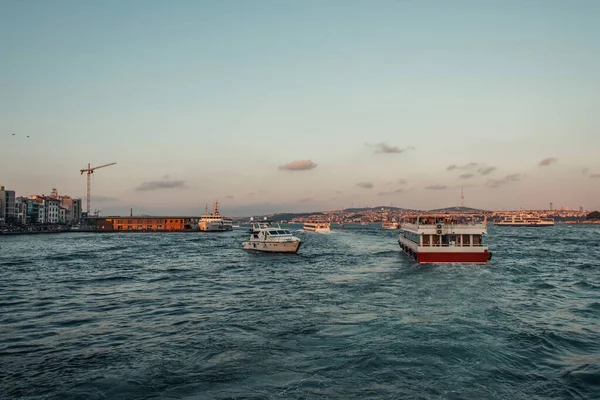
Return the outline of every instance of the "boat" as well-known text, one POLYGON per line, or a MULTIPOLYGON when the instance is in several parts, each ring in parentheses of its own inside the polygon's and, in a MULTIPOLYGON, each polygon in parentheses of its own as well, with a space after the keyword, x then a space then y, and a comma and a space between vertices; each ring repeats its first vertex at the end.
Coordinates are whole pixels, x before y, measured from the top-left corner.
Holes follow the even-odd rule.
POLYGON ((408 255, 421 264, 430 263, 449 263, 486 264, 491 258, 492 254, 488 250, 488 246, 483 242, 483 238, 487 233, 486 216, 472 216, 466 217, 435 215, 406 216, 400 224, 399 244, 404 253, 408 255))
POLYGON ((300 239, 292 235, 290 231, 286 229, 282 229, 279 224, 273 222, 266 219, 262 221, 251 221, 250 238, 248 241, 242 243, 242 248, 246 250, 262 252, 281 253, 297 253, 302 243, 300 239))
POLYGON ((382 224, 382 229, 391 230, 395 230, 399 228, 399 226, 398 222, 394 221, 383 221, 382 224))
POLYGON ((326 221, 310 221, 304 223, 303 228, 306 231, 321 233, 325 233, 330 232, 330 222, 326 221))
POLYGON ((554 219, 550 218, 542 218, 530 215, 522 215, 516 215, 504 216, 499 219, 494 220, 494 225, 497 226, 522 227, 545 227, 554 226, 554 219))
POLYGON ((240 224, 238 223, 232 223, 232 228, 240 228, 240 224))
POLYGON ((200 218, 198 222, 198 227, 200 231, 207 232, 214 232, 231 231, 233 228, 233 224, 232 219, 222 216, 219 212, 219 203, 217 200, 214 204, 213 212, 209 214, 208 211, 208 207, 206 206, 205 212, 200 218))

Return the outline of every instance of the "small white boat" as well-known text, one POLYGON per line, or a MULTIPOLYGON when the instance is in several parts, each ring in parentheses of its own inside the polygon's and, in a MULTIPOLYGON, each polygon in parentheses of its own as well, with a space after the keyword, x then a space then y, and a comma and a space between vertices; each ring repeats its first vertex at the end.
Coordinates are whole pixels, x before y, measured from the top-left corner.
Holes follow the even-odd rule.
POLYGON ((232 228, 240 228, 240 227, 239 223, 233 223, 232 226, 232 228))
POLYGON ((245 250, 264 252, 281 253, 297 253, 302 243, 300 239, 292 235, 290 231, 281 228, 279 224, 265 220, 258 222, 252 222, 249 241, 243 242, 241 247, 245 250))
POLYGON ((385 221, 383 222, 382 223, 382 229, 390 230, 394 230, 399 229, 399 225, 398 222, 392 221, 385 221))
POLYGON ((330 222, 324 221, 312 221, 308 222, 304 222, 303 229, 306 231, 321 233, 326 233, 330 232, 330 222))

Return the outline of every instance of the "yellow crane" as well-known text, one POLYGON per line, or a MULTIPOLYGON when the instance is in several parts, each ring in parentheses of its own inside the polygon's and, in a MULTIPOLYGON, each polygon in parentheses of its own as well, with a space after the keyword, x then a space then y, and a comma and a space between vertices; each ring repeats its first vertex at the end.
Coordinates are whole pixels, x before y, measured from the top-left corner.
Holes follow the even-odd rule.
POLYGON ((106 167, 111 166, 117 164, 116 162, 111 162, 113 163, 110 163, 95 167, 91 167, 91 163, 88 163, 88 167, 86 169, 82 169, 80 170, 81 174, 87 173, 87 212, 88 218, 90 215, 91 191, 90 187, 91 181, 91 174, 97 169, 106 167))

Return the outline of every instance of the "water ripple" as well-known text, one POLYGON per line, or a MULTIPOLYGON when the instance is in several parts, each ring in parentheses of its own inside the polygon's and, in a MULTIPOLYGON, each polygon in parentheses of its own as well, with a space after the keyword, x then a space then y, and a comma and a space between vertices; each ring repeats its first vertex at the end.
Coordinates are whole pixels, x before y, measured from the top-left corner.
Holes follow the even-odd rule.
POLYGON ((489 244, 494 257, 487 266, 418 265, 400 253, 394 232, 370 227, 348 227, 325 235, 297 232, 306 243, 298 255, 268 255, 243 252, 239 246, 246 237, 245 229, 223 234, 73 234, 0 237, 0 398, 101 399, 162 398, 249 398, 472 398, 483 399, 600 398, 600 227, 559 225, 548 230, 490 227, 489 244))

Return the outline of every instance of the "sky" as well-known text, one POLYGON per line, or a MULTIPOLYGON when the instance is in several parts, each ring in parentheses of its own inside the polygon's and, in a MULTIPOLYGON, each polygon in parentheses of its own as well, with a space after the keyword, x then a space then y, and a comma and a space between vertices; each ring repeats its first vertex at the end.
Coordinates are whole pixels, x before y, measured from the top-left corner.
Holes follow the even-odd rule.
POLYGON ((91 207, 106 215, 134 213, 196 215, 204 211, 205 204, 220 200, 223 213, 238 216, 276 212, 299 212, 382 205, 426 209, 460 205, 460 191, 464 188, 466 206, 492 210, 562 207, 600 209, 600 1, 507 0, 283 1, 151 1, 0 1, 0 183, 20 195, 59 193, 85 198, 86 178, 79 173, 83 167, 118 162, 93 173, 91 207))

